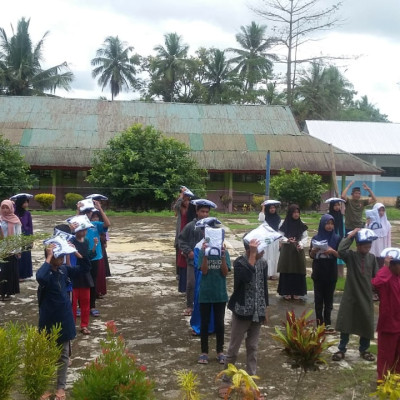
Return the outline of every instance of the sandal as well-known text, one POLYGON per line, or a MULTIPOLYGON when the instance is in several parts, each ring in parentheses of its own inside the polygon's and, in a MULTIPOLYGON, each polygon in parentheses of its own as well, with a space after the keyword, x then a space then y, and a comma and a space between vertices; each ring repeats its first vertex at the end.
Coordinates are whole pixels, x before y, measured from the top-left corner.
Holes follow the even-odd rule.
POLYGON ((231 391, 230 386, 223 386, 218 389, 218 394, 219 398, 226 399, 228 399, 231 391))
POLYGON ((221 364, 225 364, 226 356, 222 353, 218 354, 217 354, 216 358, 220 365, 221 364))
POLYGON ((375 356, 371 353, 367 351, 360 353, 360 357, 367 361, 371 361, 369 362, 375 361, 375 356))
POLYGON ((99 311, 96 309, 91 309, 90 312, 91 315, 95 317, 99 317, 100 315, 99 311))
POLYGON ((201 354, 198 359, 198 363, 201 364, 208 364, 208 355, 206 354, 201 354))
POLYGON ((40 400, 48 400, 52 397, 52 393, 48 391, 45 392, 45 394, 44 392, 40 398, 40 400))
POLYGON ((340 361, 344 359, 345 357, 345 353, 341 351, 338 351, 332 355, 332 360, 335 361, 340 361))
POLYGON ((291 295, 285 295, 282 297, 286 300, 291 300, 292 299, 291 295))
POLYGON ((91 332, 90 331, 87 327, 82 327, 80 331, 83 335, 90 335, 91 332))
POLYGON ((56 393, 55 396, 55 400, 66 400, 66 395, 64 390, 63 389, 59 389, 56 393))
POLYGON ((183 312, 184 317, 185 316, 191 316, 192 314, 192 309, 188 308, 183 312))

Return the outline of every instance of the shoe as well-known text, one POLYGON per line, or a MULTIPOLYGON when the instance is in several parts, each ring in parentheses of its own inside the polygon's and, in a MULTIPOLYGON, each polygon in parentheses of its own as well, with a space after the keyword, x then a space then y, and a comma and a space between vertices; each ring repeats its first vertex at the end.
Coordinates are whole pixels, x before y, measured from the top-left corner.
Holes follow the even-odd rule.
POLYGON ((91 332, 90 331, 87 327, 82 327, 80 331, 83 335, 90 335, 91 332))
POLYGON ((208 355, 206 354, 201 354, 198 359, 198 363, 201 364, 208 364, 208 355))
POLYGON ((219 364, 225 364, 226 356, 222 353, 218 354, 217 354, 216 358, 219 364))
POLYGON ((94 317, 99 317, 100 315, 99 311, 95 309, 91 309, 90 312, 90 314, 94 317))

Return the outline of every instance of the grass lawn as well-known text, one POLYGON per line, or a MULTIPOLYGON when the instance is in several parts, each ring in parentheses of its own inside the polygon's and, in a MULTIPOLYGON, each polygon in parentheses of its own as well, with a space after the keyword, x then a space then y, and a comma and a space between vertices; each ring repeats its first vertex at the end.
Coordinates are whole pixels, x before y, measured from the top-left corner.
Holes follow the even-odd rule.
MULTIPOLYGON (((338 279, 336 285, 336 291, 343 291, 344 289, 346 279, 343 277, 338 277, 338 279)), ((313 281, 310 277, 306 277, 307 290, 309 291, 313 291, 313 281)))

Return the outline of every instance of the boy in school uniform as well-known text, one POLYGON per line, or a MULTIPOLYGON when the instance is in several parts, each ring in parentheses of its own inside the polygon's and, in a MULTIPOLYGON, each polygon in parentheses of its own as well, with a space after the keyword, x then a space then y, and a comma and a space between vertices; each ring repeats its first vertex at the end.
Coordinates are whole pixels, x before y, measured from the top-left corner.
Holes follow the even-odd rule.
POLYGON ((378 269, 378 264, 375 256, 369 252, 371 248, 372 241, 377 239, 372 230, 356 228, 347 235, 340 243, 338 249, 338 256, 345 261, 347 268, 347 273, 346 282, 337 318, 336 326, 336 330, 340 332, 340 341, 337 352, 333 354, 332 361, 339 361, 345 358, 346 348, 349 341, 350 334, 355 334, 360 336, 359 347, 360 356, 367 361, 374 361, 374 356, 368 350, 370 346, 370 340, 374 338, 374 315, 373 300, 371 295, 372 289, 371 279, 375 276, 378 269), (354 237, 356 241, 356 251, 350 249, 354 237))

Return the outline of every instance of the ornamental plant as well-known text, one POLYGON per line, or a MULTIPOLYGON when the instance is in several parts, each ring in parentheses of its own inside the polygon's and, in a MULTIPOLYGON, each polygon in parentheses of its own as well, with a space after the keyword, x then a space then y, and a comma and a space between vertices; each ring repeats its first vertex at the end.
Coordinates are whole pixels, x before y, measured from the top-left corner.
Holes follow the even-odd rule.
POLYGON ((232 383, 227 389, 224 400, 233 399, 251 400, 255 400, 260 398, 260 392, 254 380, 260 378, 254 375, 252 376, 248 374, 245 370, 241 369, 237 369, 234 365, 229 363, 228 368, 222 371, 218 374, 216 378, 220 379, 224 376, 228 377, 232 383))
POLYGON ((374 396, 381 400, 398 400, 400 397, 400 374, 391 372, 392 371, 387 371, 382 380, 378 380, 378 384, 376 392, 370 394, 371 397, 374 396))
POLYGON ((181 392, 181 396, 180 399, 185 400, 199 400, 202 398, 198 392, 198 388, 199 384, 198 376, 191 371, 181 370, 175 372, 177 377, 177 381, 181 392))
POLYGON ((39 203, 41 207, 45 210, 49 210, 51 206, 55 199, 55 195, 47 193, 41 193, 36 195, 35 194, 34 200, 39 203))
POLYGON ((0 399, 6 400, 11 399, 11 390, 16 380, 19 366, 21 359, 19 351, 19 340, 21 336, 21 330, 19 326, 9 322, 2 327, 0 327, 0 399))
POLYGON ((112 400, 116 399, 133 400, 150 400, 155 398, 153 391, 154 384, 146 375, 146 367, 138 363, 136 358, 126 347, 123 337, 117 335, 117 329, 114 321, 108 321, 106 324, 107 331, 105 340, 100 340, 101 353, 97 358, 86 366, 80 373, 80 377, 74 382, 72 390, 72 395, 74 399, 96 400, 112 400))
POLYGON ((275 334, 271 337, 284 346, 284 351, 291 360, 293 368, 301 368, 302 371, 306 372, 310 370, 317 370, 320 363, 326 363, 326 361, 322 356, 323 351, 335 344, 335 341, 326 341, 325 328, 325 324, 314 327, 314 321, 309 319, 312 313, 312 309, 307 312, 305 310, 300 317, 296 317, 294 311, 288 311, 286 314, 286 321, 283 329, 279 327, 275 327, 275 334))
POLYGON ((76 193, 67 193, 65 194, 64 205, 68 208, 74 210, 76 210, 77 204, 80 201, 84 199, 85 198, 81 195, 76 193))
POLYGON ((38 400, 50 387, 55 381, 57 373, 58 361, 61 355, 62 350, 58 342, 61 329, 61 325, 52 326, 52 330, 48 332, 44 329, 39 331, 37 327, 27 326, 23 346, 23 355, 22 382, 22 392, 25 393, 29 400, 38 400))

